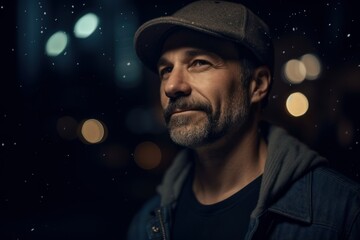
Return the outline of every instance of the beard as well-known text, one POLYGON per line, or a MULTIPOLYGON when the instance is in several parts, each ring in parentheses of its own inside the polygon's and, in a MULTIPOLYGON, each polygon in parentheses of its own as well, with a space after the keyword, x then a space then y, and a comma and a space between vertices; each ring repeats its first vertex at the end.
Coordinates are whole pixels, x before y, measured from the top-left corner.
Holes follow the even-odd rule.
POLYGON ((250 106, 250 101, 247 91, 243 90, 243 94, 237 94, 237 97, 229 98, 225 104, 226 108, 223 109, 222 113, 220 109, 214 111, 210 103, 198 101, 196 101, 187 96, 178 98, 170 101, 168 106, 164 111, 164 118, 171 138, 175 143, 185 147, 194 148, 205 146, 215 142, 225 136, 230 131, 241 129, 245 124, 249 116, 250 106), (193 114, 182 114, 178 116, 172 115, 175 109, 189 109, 199 111, 195 114, 204 114, 206 117, 195 118, 193 114))

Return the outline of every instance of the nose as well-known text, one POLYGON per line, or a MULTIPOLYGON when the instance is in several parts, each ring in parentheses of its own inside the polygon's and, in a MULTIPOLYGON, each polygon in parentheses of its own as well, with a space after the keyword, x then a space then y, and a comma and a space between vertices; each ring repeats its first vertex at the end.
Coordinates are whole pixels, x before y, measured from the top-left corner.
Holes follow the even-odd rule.
POLYGON ((191 92, 191 86, 188 80, 188 75, 187 77, 186 71, 180 68, 176 68, 174 67, 170 74, 170 75, 167 80, 162 83, 166 86, 164 86, 164 90, 165 94, 168 98, 173 99, 189 95, 191 92))

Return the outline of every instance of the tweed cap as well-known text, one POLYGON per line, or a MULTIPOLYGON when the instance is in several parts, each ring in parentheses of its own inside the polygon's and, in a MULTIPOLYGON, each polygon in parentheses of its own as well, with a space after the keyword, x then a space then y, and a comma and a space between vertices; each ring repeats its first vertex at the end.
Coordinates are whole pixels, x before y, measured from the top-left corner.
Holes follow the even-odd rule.
POLYGON ((160 56, 164 41, 175 28, 185 28, 213 36, 232 41, 241 45, 251 51, 261 64, 266 64, 272 69, 273 61, 273 47, 268 26, 262 20, 246 7, 238 3, 219 1, 201 0, 190 3, 170 16, 156 18, 146 22, 138 28, 135 34, 134 43, 136 52, 141 61, 154 72, 157 72, 157 62, 160 56))

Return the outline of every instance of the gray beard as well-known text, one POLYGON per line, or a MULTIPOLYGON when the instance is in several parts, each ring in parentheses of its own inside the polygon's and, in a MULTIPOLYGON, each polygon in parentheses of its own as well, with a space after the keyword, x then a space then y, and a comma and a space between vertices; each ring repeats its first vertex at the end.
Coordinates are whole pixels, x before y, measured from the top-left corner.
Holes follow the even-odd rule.
POLYGON ((205 111, 207 117, 195 124, 192 121, 190 117, 180 116, 171 118, 167 123, 167 125, 171 138, 175 143, 188 148, 195 148, 208 145, 215 142, 225 136, 230 131, 241 129, 245 124, 249 116, 249 110, 250 106, 249 102, 249 98, 245 92, 245 94, 241 102, 237 101, 233 102, 229 102, 226 111, 222 114, 219 112, 214 113, 205 111))
POLYGON ((209 117, 207 114, 207 119, 196 125, 191 123, 191 118, 183 117, 172 120, 169 122, 168 127, 171 139, 177 144, 187 147, 192 148, 198 147, 208 142, 209 137, 211 129, 213 128, 210 123, 209 117))

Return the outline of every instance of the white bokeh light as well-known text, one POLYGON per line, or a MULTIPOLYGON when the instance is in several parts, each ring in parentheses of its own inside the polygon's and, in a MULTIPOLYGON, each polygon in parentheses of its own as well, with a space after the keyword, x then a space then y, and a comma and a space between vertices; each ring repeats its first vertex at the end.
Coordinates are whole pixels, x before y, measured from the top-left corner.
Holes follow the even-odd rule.
POLYGON ((46 54, 49 56, 57 56, 62 53, 65 49, 68 43, 68 37, 66 33, 61 31, 57 31, 59 32, 54 33, 48 40, 46 44, 46 54))
POLYGON ((95 30, 98 26, 99 22, 99 18, 95 14, 91 13, 87 13, 79 19, 76 23, 74 27, 74 33, 76 37, 81 38, 86 38, 90 36, 95 30))
POLYGON ((321 65, 320 61, 317 56, 316 56, 313 54, 306 54, 302 56, 300 60, 304 65, 306 69, 306 79, 310 80, 314 80, 318 78, 321 72, 321 65))
POLYGON ((298 84, 305 80, 306 74, 306 68, 304 64, 300 61, 296 59, 290 59, 285 65, 283 71, 285 77, 289 82, 294 84, 298 84))

